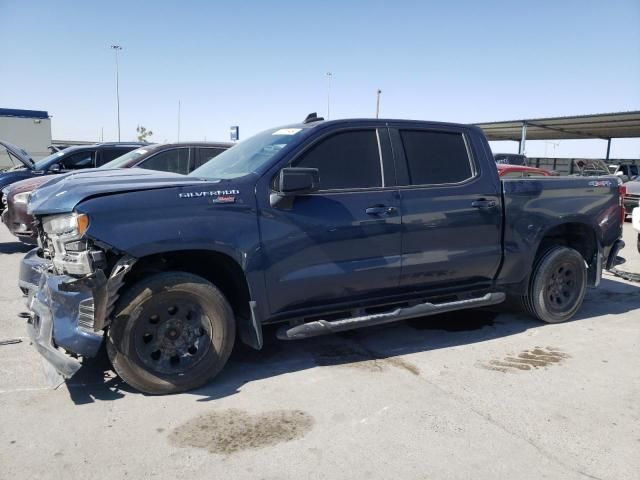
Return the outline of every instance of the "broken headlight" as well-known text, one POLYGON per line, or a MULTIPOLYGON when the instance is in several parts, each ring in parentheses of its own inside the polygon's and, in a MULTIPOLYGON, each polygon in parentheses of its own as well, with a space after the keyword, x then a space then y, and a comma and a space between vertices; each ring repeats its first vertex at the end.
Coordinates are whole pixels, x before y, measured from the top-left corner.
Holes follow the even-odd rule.
POLYGON ((89 249, 88 243, 84 235, 89 226, 89 217, 85 214, 74 213, 46 216, 41 219, 42 228, 45 233, 46 248, 50 251, 55 271, 59 274, 82 275, 91 274, 94 270, 94 262, 104 260, 104 255, 103 251, 89 249))
POLYGON ((73 213, 57 215, 46 216, 42 218, 42 227, 45 233, 51 236, 58 236, 78 238, 82 237, 86 231, 89 225, 89 217, 85 214, 78 214, 74 211, 73 213))

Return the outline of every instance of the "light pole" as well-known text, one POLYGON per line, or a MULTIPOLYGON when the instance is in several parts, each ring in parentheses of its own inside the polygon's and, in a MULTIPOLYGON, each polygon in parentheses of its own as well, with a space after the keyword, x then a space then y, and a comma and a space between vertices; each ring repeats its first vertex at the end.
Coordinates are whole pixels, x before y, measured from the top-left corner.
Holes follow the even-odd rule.
POLYGON ((330 72, 326 72, 327 82, 327 120, 331 119, 330 118, 330 101, 331 83, 332 73, 330 72))
POLYGON ((118 57, 118 51, 123 49, 120 45, 111 45, 110 48, 114 50, 115 55, 116 73, 116 88, 117 110, 117 117, 118 137, 118 141, 121 141, 120 126, 120 113, 119 90, 119 80, 118 57))
POLYGON ((380 101, 380 97, 382 92, 379 88, 377 91, 376 111, 376 119, 379 118, 380 101))

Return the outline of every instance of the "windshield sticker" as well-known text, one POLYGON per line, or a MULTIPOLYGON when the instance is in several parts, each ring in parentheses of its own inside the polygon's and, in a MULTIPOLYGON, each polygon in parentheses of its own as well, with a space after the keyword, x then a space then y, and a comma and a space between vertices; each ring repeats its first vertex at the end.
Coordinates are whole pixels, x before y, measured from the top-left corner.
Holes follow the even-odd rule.
POLYGON ((301 128, 284 128, 276 131, 271 134, 273 135, 294 135, 302 130, 301 128))

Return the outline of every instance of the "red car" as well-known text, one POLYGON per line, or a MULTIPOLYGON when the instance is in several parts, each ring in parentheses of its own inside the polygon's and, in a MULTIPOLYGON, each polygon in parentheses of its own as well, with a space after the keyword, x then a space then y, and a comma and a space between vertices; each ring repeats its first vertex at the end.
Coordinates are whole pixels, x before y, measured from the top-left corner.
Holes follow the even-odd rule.
POLYGON ((498 171, 500 178, 526 178, 544 176, 551 176, 550 172, 546 170, 538 168, 523 166, 519 165, 501 164, 497 164, 498 171))

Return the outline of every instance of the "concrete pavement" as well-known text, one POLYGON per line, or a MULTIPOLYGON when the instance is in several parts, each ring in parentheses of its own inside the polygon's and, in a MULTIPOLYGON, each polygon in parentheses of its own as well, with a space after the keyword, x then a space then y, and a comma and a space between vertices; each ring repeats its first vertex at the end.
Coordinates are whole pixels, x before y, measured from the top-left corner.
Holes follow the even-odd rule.
MULTIPOLYGON (((521 314, 468 311, 297 342, 280 342, 269 329, 266 348, 260 352, 237 348, 227 368, 215 382, 191 393, 153 398, 132 391, 115 377, 104 360, 90 362, 68 383, 55 390, 47 386, 40 359, 26 339, 24 321, 17 316, 25 308, 16 284, 18 263, 25 250, 0 227, 0 340, 20 339, 24 342, 0 346, 0 478, 226 478, 428 479, 541 479, 637 479, 640 471, 640 285, 606 275, 599 289, 589 291, 584 305, 574 322, 545 326, 521 314)), ((625 270, 640 272, 640 257, 635 246, 635 232, 625 225, 625 270)))

